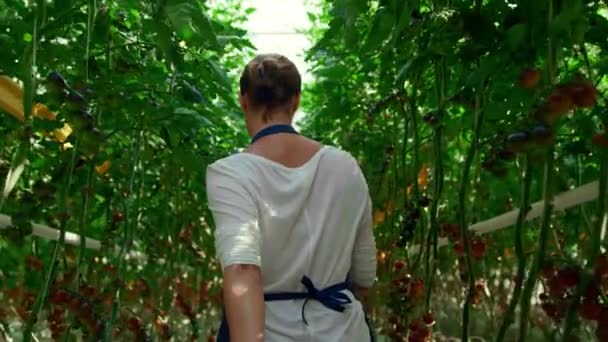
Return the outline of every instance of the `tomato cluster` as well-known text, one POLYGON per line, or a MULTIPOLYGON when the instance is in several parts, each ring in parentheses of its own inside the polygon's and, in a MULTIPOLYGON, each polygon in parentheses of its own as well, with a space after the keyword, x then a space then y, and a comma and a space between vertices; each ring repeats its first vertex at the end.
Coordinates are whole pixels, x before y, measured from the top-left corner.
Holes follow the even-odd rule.
POLYGON ((432 313, 428 312, 418 319, 411 321, 406 330, 406 326, 395 316, 391 316, 389 319, 389 325, 390 329, 388 335, 393 341, 397 341, 401 340, 404 341, 407 335, 407 342, 426 342, 431 341, 432 335, 432 326, 436 324, 435 319, 432 313))
POLYGON ((47 319, 49 324, 49 328, 51 332, 51 336, 54 340, 58 340, 62 337, 66 330, 65 317, 65 313, 61 306, 55 306, 48 315, 47 319))
MULTIPOLYGON (((542 309, 549 318, 557 324, 563 321, 570 305, 572 305, 573 297, 583 276, 583 271, 577 266, 568 264, 557 266, 552 262, 548 262, 541 271, 541 277, 545 286, 545 292, 541 293, 539 297, 542 309)), ((597 258, 594 274, 584 290, 583 295, 578 305, 578 313, 581 318, 588 321, 597 323, 597 328, 596 332, 599 340, 605 340, 608 336, 608 303, 602 301, 601 293, 606 288, 608 277, 608 257, 604 254, 597 258)))
POLYGON ((180 312, 191 320, 195 319, 194 311, 187 298, 194 298, 194 293, 192 289, 181 282, 179 278, 174 281, 175 291, 173 300, 175 305, 180 312))
POLYGON ((430 326, 434 324, 434 319, 431 314, 431 316, 426 318, 433 323, 427 324, 424 320, 418 319, 411 322, 409 326, 408 342, 427 342, 431 341, 432 333, 430 326))
POLYGON ((477 281, 475 285, 471 300, 471 304, 474 306, 477 306, 481 304, 485 294, 486 287, 484 283, 480 281, 477 281))
MULTIPOLYGON (((556 142, 556 125, 560 119, 576 108, 582 109, 594 107, 597 102, 598 92, 590 80, 578 75, 573 79, 555 86, 549 95, 537 106, 530 113, 530 118, 524 123, 524 127, 506 135, 497 135, 491 149, 482 162, 482 167, 497 177, 505 177, 508 173, 508 167, 507 163, 513 161, 518 153, 539 153, 556 142)), ((540 73, 534 69, 525 69, 520 76, 520 85, 524 88, 530 89, 536 87, 540 79, 540 73)), ((603 133, 597 133, 591 141, 598 146, 608 146, 608 137, 603 133)))
MULTIPOLYGON (((464 241, 461 235, 460 229, 459 225, 452 223, 445 223, 442 227, 442 229, 440 233, 441 237, 446 237, 453 243, 453 247, 455 252, 458 257, 463 257, 465 253, 464 241)), ((473 235, 470 237, 471 243, 471 256, 476 260, 481 260, 484 256, 486 252, 489 242, 489 238, 483 238, 477 235, 473 235)))
MULTIPOLYGON (((152 295, 152 289, 146 280, 139 278, 132 281, 123 281, 119 278, 115 278, 116 268, 111 265, 103 265, 104 279, 98 279, 93 275, 91 281, 104 280, 95 286, 82 283, 75 292, 71 290, 74 278, 73 273, 67 273, 53 283, 48 299, 50 308, 47 312, 47 320, 54 340, 61 340, 66 331, 68 325, 65 321, 68 313, 74 318, 74 328, 82 330, 85 335, 93 338, 103 335, 107 329, 105 322, 111 314, 115 301, 115 290, 120 288, 122 293, 121 300, 122 307, 119 311, 112 335, 114 339, 126 339, 138 341, 144 341, 150 339, 147 322, 151 322, 160 340, 169 341, 173 335, 169 324, 167 313, 157 307, 156 300, 152 295)), ((190 308, 189 319, 195 316, 190 303, 196 298, 191 296, 180 296, 182 302, 177 309, 181 311, 184 306, 190 308)), ((181 288, 185 288, 186 284, 181 284, 181 288)), ((206 293, 206 288, 200 293, 206 293)))
MULTIPOLYGON (((97 309, 98 304, 94 301, 98 292, 93 288, 88 286, 81 286, 79 292, 73 292, 63 289, 58 289, 53 291, 50 296, 50 301, 55 307, 58 313, 64 308, 67 308, 80 325, 84 328, 86 332, 92 336, 97 336, 102 332, 103 326, 102 320, 97 309)), ((64 324, 56 323, 56 333, 60 336, 64 330, 64 324)), ((54 322, 58 322, 55 319, 61 318, 62 314, 57 316, 52 316, 54 322)))
POLYGON ((104 139, 103 133, 96 127, 95 118, 88 110, 89 102, 94 95, 93 90, 84 86, 78 90, 71 86, 58 71, 52 71, 47 76, 47 89, 52 96, 51 105, 57 107, 65 107, 65 113, 68 121, 74 129, 74 134, 79 137, 79 149, 84 152, 85 156, 93 155, 100 150, 101 143, 104 139))
POLYGON ((429 322, 429 324, 422 324, 421 329, 417 329, 416 323, 412 322, 408 329, 406 320, 400 317, 401 314, 415 310, 423 301, 425 294, 425 284, 423 280, 414 277, 406 271, 404 261, 400 260, 396 260, 393 265, 393 276, 390 285, 391 287, 389 292, 390 296, 394 298, 391 302, 396 305, 394 313, 388 318, 388 329, 387 334, 393 340, 405 340, 406 338, 410 341, 426 341, 430 339, 431 333, 430 326, 434 325, 434 317, 430 323, 432 315, 428 314, 424 315, 424 322, 429 322))
POLYGON ((403 221, 399 237, 397 244, 398 247, 404 247, 407 243, 413 239, 416 227, 421 214, 420 208, 412 206, 406 209, 405 219, 403 221))
POLYGON ((424 295, 424 281, 421 279, 414 278, 408 273, 404 273, 404 269, 405 263, 401 260, 397 260, 394 264, 395 277, 392 281, 392 286, 393 292, 399 295, 403 299, 407 299, 411 301, 416 303, 423 299, 424 295))

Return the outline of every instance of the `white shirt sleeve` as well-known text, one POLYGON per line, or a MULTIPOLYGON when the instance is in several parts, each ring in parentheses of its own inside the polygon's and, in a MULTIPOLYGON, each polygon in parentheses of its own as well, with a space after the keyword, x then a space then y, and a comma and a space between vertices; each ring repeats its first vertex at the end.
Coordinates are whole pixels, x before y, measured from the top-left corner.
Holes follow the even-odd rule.
POLYGON ((208 204, 213 216, 215 227, 214 233, 216 253, 223 268, 233 264, 245 264, 261 266, 261 236, 258 221, 257 207, 251 195, 242 183, 241 179, 235 169, 223 163, 214 163, 207 168, 206 181, 208 204))
POLYGON ((375 239, 373 232, 372 209, 372 204, 366 181, 361 171, 360 176, 365 185, 365 192, 366 202, 362 218, 357 229, 352 258, 351 277, 355 284, 362 287, 371 288, 375 280, 377 268, 377 253, 375 239))

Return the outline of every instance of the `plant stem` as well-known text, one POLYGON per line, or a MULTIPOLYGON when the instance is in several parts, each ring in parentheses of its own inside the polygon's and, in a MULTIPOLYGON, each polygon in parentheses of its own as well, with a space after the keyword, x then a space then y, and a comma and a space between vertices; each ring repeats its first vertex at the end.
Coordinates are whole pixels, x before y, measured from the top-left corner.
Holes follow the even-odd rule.
POLYGON ((587 263, 584 267, 587 269, 578 285, 571 304, 568 309, 564 325, 563 342, 571 340, 571 332, 574 327, 576 320, 576 314, 580 299, 593 277, 593 273, 597 259, 601 252, 602 232, 608 224, 608 205, 605 203, 608 196, 608 159, 604 157, 600 163, 600 171, 599 194, 598 198, 599 210, 603 218, 602 220, 593 226, 590 239, 591 247, 588 254, 587 263))
MULTIPOLYGON (((544 203, 542 220, 537 253, 533 262, 524 286, 521 301, 520 325, 518 341, 526 341, 529 318, 530 304, 540 270, 543 265, 546 252, 546 246, 549 233, 551 217, 553 209, 553 185, 555 173, 554 165, 555 159, 555 146, 553 146, 547 151, 544 172, 544 182, 543 197, 544 203)), ((555 58, 553 42, 550 32, 554 13, 553 4, 553 0, 548 0, 547 23, 548 38, 547 55, 547 73, 549 84, 553 84, 555 77, 555 58)))
MULTIPOLYGON (((433 281, 437 265, 438 255, 438 238, 439 232, 437 220, 438 210, 438 205, 441 197, 443 185, 442 134, 442 125, 440 124, 434 128, 433 143, 434 159, 435 163, 434 168, 434 191, 429 214, 429 231, 427 240, 426 265, 425 309, 428 311, 430 307, 430 301, 433 285, 433 281)), ((446 85, 445 68, 445 59, 440 59, 435 66, 435 79, 437 102, 437 116, 441 122, 445 114, 445 89, 446 85)))
MULTIPOLYGON (((417 179, 417 174, 420 168, 419 161, 420 139, 418 133, 418 119, 417 96, 417 80, 414 80, 412 92, 410 98, 410 112, 411 124, 413 139, 413 179, 413 198, 419 198, 420 194, 419 185, 417 179)), ((424 224, 422 223, 418 225, 420 228, 416 235, 421 237, 419 244, 422 248, 419 252, 413 265, 412 269, 416 269, 421 262, 424 252, 425 244, 423 244, 424 238, 424 224)), ((422 220, 423 215, 421 215, 422 220)))
POLYGON ((87 8, 88 15, 87 18, 87 31, 86 35, 85 58, 85 82, 88 82, 89 78, 89 67, 90 45, 92 32, 95 21, 95 17, 97 9, 96 0, 89 0, 87 8))
MULTIPOLYGON (((124 271, 124 257, 131 245, 132 232, 132 227, 130 211, 131 194, 133 193, 133 188, 135 176, 138 169, 141 152, 142 152, 141 143, 143 136, 143 131, 140 131, 136 140, 133 145, 133 166, 130 177, 128 187, 128 199, 124 202, 125 211, 124 209, 125 216, 123 225, 125 230, 121 247, 117 260, 118 260, 117 274, 122 278, 124 271)), ((110 317, 106 325, 104 339, 106 341, 111 341, 112 332, 112 328, 118 312, 122 292, 120 287, 118 287, 115 294, 110 317)))
POLYGON ((52 256, 50 261, 49 268, 43 288, 39 293, 33 309, 31 318, 28 321, 24 330, 24 341, 28 341, 31 337, 32 329, 41 312, 52 283, 57 265, 57 260, 60 252, 64 245, 66 228, 68 219, 66 214, 68 206, 68 195, 70 192, 74 166, 75 164, 77 142, 75 142, 70 159, 67 177, 65 179, 60 196, 59 202, 61 205, 59 210, 60 214, 59 239, 55 244, 52 256))
MULTIPOLYGON (((473 162, 477 152, 483 119, 484 113, 480 108, 480 94, 476 98, 476 103, 472 142, 468 151, 463 168, 463 172, 458 194, 458 218, 460 229, 460 233, 464 243, 465 251, 466 268, 468 279, 468 289, 466 299, 463 306, 462 331, 462 341, 468 341, 470 312, 471 302, 475 291, 475 287, 471 251, 471 247, 467 222, 467 196, 470 183, 469 179, 473 162)), ((481 95, 481 90, 479 92, 481 95)))
POLYGON ((531 171, 531 165, 530 156, 526 155, 524 168, 521 185, 522 189, 521 194, 520 209, 515 229, 515 249, 518 261, 517 268, 517 274, 511 299, 498 333, 496 342, 502 342, 510 325, 513 323, 515 310, 519 301, 522 289, 523 281, 525 276, 526 262, 526 256, 523 249, 524 239, 523 229, 526 216, 530 209, 530 193, 532 180, 531 171))
POLYGON ((554 147, 551 147, 547 153, 544 172, 544 186, 543 195, 544 203, 542 220, 536 256, 529 272, 528 278, 526 280, 521 299, 520 326, 518 342, 526 340, 531 297, 534 290, 539 273, 545 259, 547 240, 549 233, 551 217, 553 209, 553 180, 555 172, 554 167, 554 147))
POLYGON ((84 256, 86 252, 86 226, 87 222, 88 210, 91 194, 93 186, 93 175, 95 167, 92 161, 88 169, 87 179, 87 184, 83 196, 82 206, 78 224, 79 233, 81 238, 80 241, 77 264, 76 267, 74 281, 74 290, 78 289, 82 265, 84 260, 84 256))
MULTIPOLYGON (((401 183, 397 184, 407 184, 408 175, 407 168, 407 162, 408 140, 410 128, 410 120, 408 117, 404 104, 400 102, 397 106, 401 115, 403 116, 404 130, 403 141, 401 157, 401 164, 402 174, 401 172, 402 179, 401 183)), ((406 194, 404 202, 407 202, 407 194, 406 194)))
MULTIPOLYGON (((25 58, 27 62, 25 71, 23 104, 24 112, 24 132, 26 132, 26 137, 21 141, 21 145, 18 149, 12 164, 13 169, 25 162, 31 148, 29 133, 32 128, 32 112, 35 94, 36 94, 36 86, 35 75, 38 37, 39 22, 43 20, 42 16, 45 4, 43 0, 37 0, 34 10, 34 16, 32 40, 31 45, 26 49, 25 58)), ((45 299, 52 273, 48 272, 46 285, 38 295, 34 306, 33 311, 24 328, 23 337, 23 342, 29 342, 33 336, 32 331, 40 313, 45 299)), ((2 196, 0 203, 0 210, 4 204, 5 196, 2 196)))

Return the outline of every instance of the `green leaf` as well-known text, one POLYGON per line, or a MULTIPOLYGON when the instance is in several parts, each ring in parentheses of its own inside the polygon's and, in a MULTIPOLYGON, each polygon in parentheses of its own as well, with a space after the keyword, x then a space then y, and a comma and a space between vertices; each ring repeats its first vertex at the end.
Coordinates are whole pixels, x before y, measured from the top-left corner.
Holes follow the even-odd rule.
POLYGON ((553 20, 551 23, 550 30, 552 34, 557 35, 561 34, 566 31, 569 31, 572 17, 569 13, 565 12, 561 12, 560 14, 553 18, 553 20))
POLYGON ((587 32, 585 37, 588 43, 596 44, 604 48, 608 47, 608 41, 607 37, 606 32, 608 32, 608 19, 607 19, 599 14, 594 14, 589 17, 590 27, 587 32))
POLYGON ((493 56, 485 56, 480 59, 480 66, 471 73, 467 80, 467 85, 474 87, 477 87, 484 80, 490 75, 496 72, 503 60, 497 58, 493 56))
POLYGON ((135 0, 117 0, 116 2, 119 7, 124 9, 127 8, 136 8, 139 6, 139 2, 135 0))
POLYGON ((41 130, 50 131, 61 128, 65 125, 59 121, 55 120, 33 120, 34 128, 37 131, 41 130))
POLYGON ((203 161, 199 155, 195 153, 194 149, 187 147, 178 147, 173 152, 175 160, 184 167, 187 171, 194 172, 201 172, 202 169, 203 161))
POLYGON ((604 57, 597 63, 598 65, 598 74, 603 75, 608 74, 608 57, 604 57))
POLYGON ((178 116, 174 118, 176 121, 184 125, 184 127, 190 129, 195 128, 193 129, 198 129, 202 126, 213 126, 213 124, 205 117, 198 112, 192 109, 180 107, 180 108, 175 109, 174 114, 178 116))
POLYGON ((380 8, 373 19, 372 26, 367 37, 367 41, 365 45, 364 44, 365 51, 373 51, 377 49, 391 34, 394 27, 395 21, 395 15, 390 11, 385 8, 380 8))
POLYGON ((401 87, 405 81, 411 74, 416 73, 423 67, 426 62, 426 58, 427 58, 426 54, 421 54, 423 55, 416 56, 409 59, 401 68, 398 73, 396 77, 396 82, 397 86, 401 87))
POLYGON ((161 127, 160 135, 161 137, 165 142, 169 148, 173 148, 176 144, 177 143, 176 139, 174 139, 169 130, 166 126, 162 126, 164 127, 161 127))
POLYGON ((161 21, 151 23, 155 30, 158 36, 158 43, 163 53, 172 65, 173 64, 179 71, 181 64, 181 58, 178 52, 176 47, 173 43, 171 35, 171 31, 168 25, 161 21))
POLYGON ((218 43, 222 46, 224 46, 232 43, 237 45, 245 42, 245 40, 241 37, 233 35, 218 35, 217 38, 218 43))
POLYGON ((564 2, 564 7, 561 11, 557 16, 553 18, 550 29, 551 33, 555 35, 563 34, 565 32, 570 32, 572 24, 576 21, 584 18, 583 14, 583 6, 581 2, 577 0, 575 1, 568 1, 564 2))
POLYGON ((393 42, 395 43, 401 34, 404 29, 409 25, 411 18, 411 13, 412 11, 410 5, 409 7, 409 2, 405 2, 403 5, 403 9, 397 21, 394 29, 393 42))
POLYGON ((103 41, 108 39, 109 31, 110 33, 111 20, 110 16, 106 11, 102 14, 98 15, 95 21, 94 26, 93 33, 95 40, 99 41, 103 41))
POLYGON ((196 1, 184 0, 168 0, 164 9, 168 19, 171 23, 174 30, 179 35, 186 41, 208 46, 215 49, 220 47, 210 21, 196 1))
POLYGON ((232 84, 228 77, 226 73, 222 68, 217 65, 217 63, 211 60, 208 60, 207 62, 214 77, 216 81, 217 81, 223 86, 228 88, 229 90, 232 86, 232 84))
POLYGON ((339 79, 343 77, 347 74, 349 70, 348 69, 345 65, 339 64, 334 64, 317 70, 317 75, 320 77, 324 77, 330 79, 339 79))
POLYGON ((209 105, 209 101, 202 95, 198 89, 185 80, 183 80, 183 95, 185 99, 194 103, 203 103, 207 105, 209 105))
POLYGON ((527 28, 527 24, 516 24, 511 27, 506 33, 506 43, 509 49, 513 51, 517 50, 526 40, 527 28))
POLYGON ((19 179, 23 172, 28 161, 27 157, 29 149, 28 143, 22 143, 17 149, 13 158, 12 165, 7 175, 2 193, 0 200, 0 208, 3 206, 4 202, 7 198, 16 185, 19 179))

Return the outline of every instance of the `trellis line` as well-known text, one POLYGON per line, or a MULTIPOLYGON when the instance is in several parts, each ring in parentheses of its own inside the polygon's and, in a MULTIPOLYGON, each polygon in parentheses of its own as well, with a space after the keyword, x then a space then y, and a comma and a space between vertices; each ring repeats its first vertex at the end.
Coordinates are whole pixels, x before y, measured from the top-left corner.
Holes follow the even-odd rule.
MULTIPOLYGON (((599 194, 599 181, 594 181, 555 196, 554 201, 554 206, 555 210, 562 210, 566 209, 595 200, 599 194)), ((515 224, 519 212, 519 208, 517 208, 488 220, 476 223, 468 228, 475 233, 482 235, 506 228, 515 224)), ((59 240, 60 230, 41 224, 34 223, 32 229, 32 235, 52 240, 59 240)), ((531 205, 531 209, 526 217, 526 221, 539 217, 542 213, 543 201, 538 201, 531 205)), ((70 232, 65 232, 65 243, 78 246, 80 243, 80 235, 70 232)), ((101 241, 85 237, 85 243, 87 248, 97 250, 101 249, 101 241)), ((0 214, 0 229, 7 229, 12 225, 10 216, 0 214)), ((419 245, 414 245, 409 250, 410 253, 417 253, 421 250, 419 245)), ((448 239, 443 238, 439 240, 439 248, 448 245, 448 239)))
MULTIPOLYGON (((559 194, 554 197, 554 210, 564 210, 597 199, 599 195, 599 181, 594 181, 568 191, 559 194)), ((519 208, 517 208, 488 220, 476 223, 468 227, 470 231, 482 235, 506 228, 515 224, 519 213, 519 208)), ((528 221, 532 219, 540 217, 542 213, 544 201, 539 201, 532 204, 530 210, 526 216, 525 220, 528 221)), ((439 248, 448 245, 449 240, 446 238, 439 239, 439 248)), ((420 252, 420 245, 410 247, 409 252, 414 254, 420 252)))

